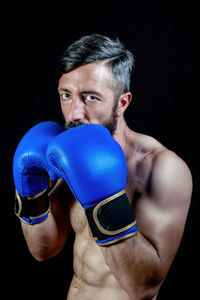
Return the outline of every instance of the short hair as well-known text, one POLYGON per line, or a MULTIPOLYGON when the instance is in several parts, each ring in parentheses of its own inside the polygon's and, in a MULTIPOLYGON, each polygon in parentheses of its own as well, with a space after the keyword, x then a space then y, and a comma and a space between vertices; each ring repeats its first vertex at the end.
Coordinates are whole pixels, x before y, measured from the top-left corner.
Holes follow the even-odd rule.
POLYGON ((131 52, 126 49, 124 45, 120 42, 118 38, 114 39, 98 34, 91 34, 93 35, 84 36, 77 40, 64 51, 63 55, 59 58, 57 70, 58 72, 58 76, 62 76, 62 74, 67 73, 80 66, 85 65, 91 63, 105 62, 105 66, 107 66, 113 76, 114 81, 112 85, 113 89, 119 94, 125 93, 130 91, 130 81, 132 69, 134 65, 134 58, 131 52))

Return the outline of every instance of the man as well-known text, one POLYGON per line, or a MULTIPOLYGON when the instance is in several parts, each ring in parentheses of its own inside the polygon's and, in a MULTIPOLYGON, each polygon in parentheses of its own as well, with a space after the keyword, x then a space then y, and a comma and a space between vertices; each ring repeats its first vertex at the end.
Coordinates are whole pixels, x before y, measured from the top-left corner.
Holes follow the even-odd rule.
POLYGON ((130 90, 130 77, 133 64, 133 56, 120 42, 101 35, 84 36, 69 47, 61 58, 59 68, 60 75, 58 88, 62 112, 68 129, 85 124, 97 124, 102 125, 109 129, 114 139, 121 145, 126 159, 127 169, 127 181, 125 189, 131 209, 134 214, 137 224, 137 233, 109 245, 100 247, 92 238, 91 229, 83 207, 79 203, 64 180, 60 178, 49 194, 51 205, 50 212, 32 226, 28 223, 21 222, 23 232, 30 252, 39 262, 55 256, 62 250, 72 230, 75 232, 74 253, 74 274, 68 294, 67 300, 90 299, 100 299, 126 300, 155 299, 168 271, 179 246, 183 233, 191 198, 192 188, 192 181, 190 171, 184 162, 174 153, 166 148, 153 138, 130 130, 125 122, 124 114, 132 98, 130 90))

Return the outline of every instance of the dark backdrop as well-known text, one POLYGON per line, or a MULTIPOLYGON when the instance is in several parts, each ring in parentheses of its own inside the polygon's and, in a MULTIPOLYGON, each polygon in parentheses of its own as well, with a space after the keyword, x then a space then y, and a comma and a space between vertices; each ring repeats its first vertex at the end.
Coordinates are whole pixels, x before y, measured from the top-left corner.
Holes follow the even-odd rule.
POLYGON ((136 66, 133 73, 132 84, 133 101, 126 114, 127 123, 133 130, 150 135, 157 139, 168 148, 176 152, 188 165, 193 175, 194 185, 193 197, 183 239, 179 250, 170 270, 167 278, 161 289, 158 299, 192 299, 191 292, 195 287, 192 271, 198 262, 197 249, 198 238, 197 231, 197 222, 199 190, 198 171, 199 160, 197 154, 198 142, 198 96, 197 81, 199 69, 196 53, 198 36, 198 14, 187 4, 180 4, 176 8, 172 5, 153 6, 152 3, 139 6, 136 1, 111 4, 101 2, 97 3, 75 3, 70 5, 66 2, 57 1, 37 4, 27 1, 22 4, 10 2, 2 12, 1 25, 1 110, 1 125, 3 157, 3 169, 1 195, 1 232, 2 286, 5 290, 5 299, 56 299, 61 300, 65 299, 72 274, 72 251, 73 237, 58 256, 44 263, 40 263, 34 260, 29 253, 22 234, 19 223, 13 212, 14 188, 12 174, 12 158, 17 145, 21 138, 29 128, 41 121, 50 120, 62 122, 57 91, 57 81, 55 69, 56 59, 68 45, 83 35, 97 33, 119 38, 134 54, 136 59, 136 66))

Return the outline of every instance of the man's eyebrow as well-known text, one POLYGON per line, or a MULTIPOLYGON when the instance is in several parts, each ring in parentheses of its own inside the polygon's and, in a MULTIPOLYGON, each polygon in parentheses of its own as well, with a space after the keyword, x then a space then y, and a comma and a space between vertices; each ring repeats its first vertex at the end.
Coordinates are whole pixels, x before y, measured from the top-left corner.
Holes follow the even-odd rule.
MULTIPOLYGON (((102 97, 102 94, 101 93, 94 90, 87 90, 80 92, 83 94, 92 95, 96 95, 100 97, 102 97)), ((70 94, 70 91, 66 88, 58 88, 58 92, 63 92, 61 91, 65 92, 69 92, 70 94)))
POLYGON ((58 88, 58 92, 64 91, 65 92, 70 92, 68 89, 64 88, 58 88))
POLYGON ((87 91, 83 91, 82 94, 92 95, 90 94, 95 95, 96 95, 100 97, 102 97, 102 94, 99 92, 91 90, 87 91))

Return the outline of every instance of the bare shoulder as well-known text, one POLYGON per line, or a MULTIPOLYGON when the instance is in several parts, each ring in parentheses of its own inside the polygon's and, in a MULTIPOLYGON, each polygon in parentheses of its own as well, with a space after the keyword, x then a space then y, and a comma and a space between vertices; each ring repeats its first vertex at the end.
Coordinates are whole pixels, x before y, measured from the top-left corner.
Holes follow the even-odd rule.
POLYGON ((186 163, 174 152, 169 150, 160 143, 155 139, 149 136, 140 134, 136 134, 137 146, 143 154, 139 160, 139 167, 137 168, 138 172, 139 182, 142 182, 144 188, 143 192, 150 197, 160 202, 160 204, 170 204, 170 198, 172 198, 172 201, 180 204, 183 204, 184 201, 187 207, 190 203, 192 190, 192 178, 191 173, 186 163))
MULTIPOLYGON (((190 203, 192 190, 192 178, 191 173, 188 167, 184 161, 176 154, 168 149, 159 150, 152 152, 152 156, 151 158, 152 162, 151 177, 152 180, 151 189, 152 196, 156 199, 165 199, 170 200, 171 197, 168 195, 172 195, 173 202, 177 204, 183 204, 184 201, 187 207, 190 203)), ((168 201, 167 204, 168 202, 170 206, 170 201, 168 201)))

